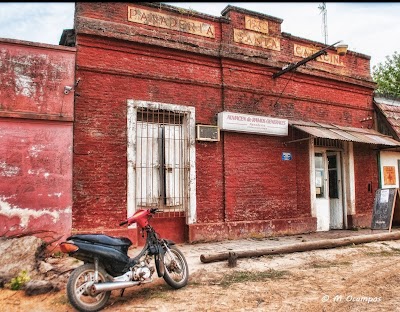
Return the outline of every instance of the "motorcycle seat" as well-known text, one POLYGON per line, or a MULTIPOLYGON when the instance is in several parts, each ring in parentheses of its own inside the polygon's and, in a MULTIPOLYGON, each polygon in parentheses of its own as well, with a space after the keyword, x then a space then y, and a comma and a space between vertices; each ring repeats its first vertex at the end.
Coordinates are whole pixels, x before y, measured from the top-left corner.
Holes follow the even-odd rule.
POLYGON ((132 243, 128 238, 124 237, 112 237, 107 235, 99 234, 79 234, 68 237, 68 240, 78 240, 107 245, 116 246, 124 246, 128 247, 132 245, 132 243))

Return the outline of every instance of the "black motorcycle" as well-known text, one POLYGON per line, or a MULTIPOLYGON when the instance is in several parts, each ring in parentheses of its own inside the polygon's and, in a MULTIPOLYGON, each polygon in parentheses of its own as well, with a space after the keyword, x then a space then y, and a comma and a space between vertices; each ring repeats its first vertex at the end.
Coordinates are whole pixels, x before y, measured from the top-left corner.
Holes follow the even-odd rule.
POLYGON ((153 228, 149 223, 149 219, 157 212, 157 208, 139 210, 131 217, 119 224, 121 225, 137 223, 146 235, 146 242, 140 253, 131 259, 128 255, 128 249, 133 243, 126 237, 115 237, 99 234, 81 234, 68 237, 66 241, 60 244, 61 251, 85 263, 77 268, 70 275, 67 285, 67 296, 73 307, 80 311, 97 311, 104 308, 113 290, 121 289, 121 297, 125 288, 153 282, 152 275, 156 270, 158 276, 163 278, 167 284, 173 288, 178 289, 187 285, 189 276, 187 261, 182 253, 171 240, 160 238, 153 228), (150 265, 154 258, 154 266, 150 265))

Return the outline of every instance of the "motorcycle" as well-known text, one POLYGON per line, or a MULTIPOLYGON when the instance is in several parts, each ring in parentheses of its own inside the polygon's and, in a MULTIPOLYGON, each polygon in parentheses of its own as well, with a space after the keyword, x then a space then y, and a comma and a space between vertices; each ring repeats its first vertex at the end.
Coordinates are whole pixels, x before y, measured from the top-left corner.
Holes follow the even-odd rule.
POLYGON ((156 271, 159 278, 163 278, 168 285, 175 289, 182 288, 188 284, 189 272, 187 262, 183 254, 175 245, 173 241, 161 238, 149 223, 150 218, 156 213, 160 211, 156 208, 138 210, 135 214, 126 220, 121 222, 119 226, 136 223, 141 227, 143 236, 146 232, 146 242, 139 254, 131 259, 128 255, 128 248, 133 244, 127 237, 116 237, 100 234, 82 234, 72 235, 60 244, 60 251, 85 263, 72 271, 67 283, 67 297, 73 307, 82 312, 91 312, 101 310, 106 304, 113 290, 121 290, 121 297, 126 288, 153 282, 152 275, 156 271), (154 259, 154 266, 150 265, 154 259))

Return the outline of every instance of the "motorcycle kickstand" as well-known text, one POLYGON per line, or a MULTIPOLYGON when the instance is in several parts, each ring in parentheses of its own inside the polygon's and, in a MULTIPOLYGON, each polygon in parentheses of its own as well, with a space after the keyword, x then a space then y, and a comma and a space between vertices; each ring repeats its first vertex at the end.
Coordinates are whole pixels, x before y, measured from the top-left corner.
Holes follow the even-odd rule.
POLYGON ((122 297, 124 293, 125 289, 124 287, 123 289, 121 289, 120 293, 120 297, 122 297))

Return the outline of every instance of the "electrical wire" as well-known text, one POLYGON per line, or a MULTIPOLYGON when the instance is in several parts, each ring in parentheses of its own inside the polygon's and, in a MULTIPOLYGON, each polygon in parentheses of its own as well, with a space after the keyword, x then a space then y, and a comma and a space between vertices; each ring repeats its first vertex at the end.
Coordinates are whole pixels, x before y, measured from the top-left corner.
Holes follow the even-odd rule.
POLYGON ((290 76, 287 81, 285 86, 278 97, 274 104, 274 106, 277 104, 279 99, 280 99, 288 84, 292 79, 294 72, 292 71, 290 76))

